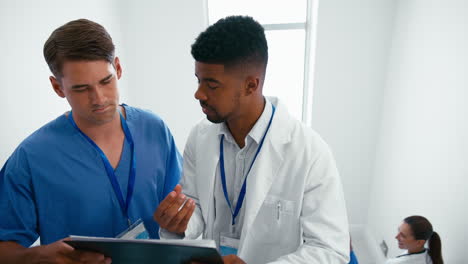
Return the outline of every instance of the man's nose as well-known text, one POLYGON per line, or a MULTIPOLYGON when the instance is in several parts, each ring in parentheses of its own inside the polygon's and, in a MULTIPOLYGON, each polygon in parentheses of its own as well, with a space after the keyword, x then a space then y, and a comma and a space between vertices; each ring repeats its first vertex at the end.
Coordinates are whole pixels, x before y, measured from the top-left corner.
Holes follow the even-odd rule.
POLYGON ((92 104, 100 105, 104 103, 105 101, 105 97, 104 93, 102 89, 103 88, 98 85, 97 85, 93 87, 90 93, 90 99, 92 104))
POLYGON ((208 99, 206 95, 202 90, 202 89, 201 85, 199 85, 194 95, 195 99, 199 100, 200 101, 206 101, 208 99))

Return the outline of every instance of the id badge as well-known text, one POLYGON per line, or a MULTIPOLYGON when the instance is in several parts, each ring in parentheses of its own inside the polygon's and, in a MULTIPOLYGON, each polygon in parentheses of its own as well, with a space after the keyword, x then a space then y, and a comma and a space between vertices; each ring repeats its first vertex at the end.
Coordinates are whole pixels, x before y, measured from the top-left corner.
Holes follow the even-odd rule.
POLYGON ((229 234, 221 233, 220 238, 220 252, 221 256, 232 255, 230 254, 237 255, 239 246, 240 239, 236 238, 231 234, 229 234))
POLYGON ((117 236, 117 238, 126 239, 149 239, 149 234, 146 229, 142 220, 138 219, 137 221, 133 223, 130 227, 117 236))

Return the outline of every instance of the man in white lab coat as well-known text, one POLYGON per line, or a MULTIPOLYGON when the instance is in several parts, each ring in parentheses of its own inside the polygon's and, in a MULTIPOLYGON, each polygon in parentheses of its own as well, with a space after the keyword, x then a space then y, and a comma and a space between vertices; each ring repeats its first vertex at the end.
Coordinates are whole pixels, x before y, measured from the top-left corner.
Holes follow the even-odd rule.
POLYGON ((250 17, 235 16, 222 19, 200 34, 192 46, 192 54, 195 60, 195 74, 199 83, 195 95, 209 121, 203 120, 192 129, 184 153, 183 179, 161 204, 154 214, 154 218, 161 226, 161 238, 177 238, 194 239, 200 236, 216 240, 225 263, 347 263, 349 259, 349 233, 344 198, 338 173, 333 157, 326 143, 311 129, 292 117, 280 100, 263 96, 262 91, 268 58, 268 49, 263 27, 250 17))

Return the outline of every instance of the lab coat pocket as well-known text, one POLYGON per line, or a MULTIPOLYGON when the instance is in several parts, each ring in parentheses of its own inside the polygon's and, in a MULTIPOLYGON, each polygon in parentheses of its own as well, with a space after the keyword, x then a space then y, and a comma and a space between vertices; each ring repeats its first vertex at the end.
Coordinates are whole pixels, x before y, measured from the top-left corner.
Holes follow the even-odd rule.
POLYGON ((295 215, 296 208, 295 207, 296 203, 293 201, 282 199, 280 197, 272 195, 268 195, 261 207, 256 219, 256 228, 258 228, 257 238, 266 243, 277 244, 285 241, 294 229, 299 226, 299 221, 295 215))

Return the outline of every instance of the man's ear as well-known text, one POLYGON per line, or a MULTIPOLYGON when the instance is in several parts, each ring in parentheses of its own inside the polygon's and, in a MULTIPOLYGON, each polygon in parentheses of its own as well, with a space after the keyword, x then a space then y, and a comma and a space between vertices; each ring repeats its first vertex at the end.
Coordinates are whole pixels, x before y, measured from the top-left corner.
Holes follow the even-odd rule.
POLYGON ((122 67, 120 63, 120 61, 118 57, 115 57, 114 62, 114 67, 116 71, 117 79, 120 79, 122 74, 122 67))
POLYGON ((259 84, 260 82, 258 77, 252 76, 248 76, 246 79, 245 83, 246 91, 246 95, 249 95, 256 92, 259 88, 259 84))
POLYGON ((61 84, 54 76, 50 76, 49 79, 53 88, 53 89, 58 96, 62 98, 65 98, 65 95, 62 88, 61 84))

